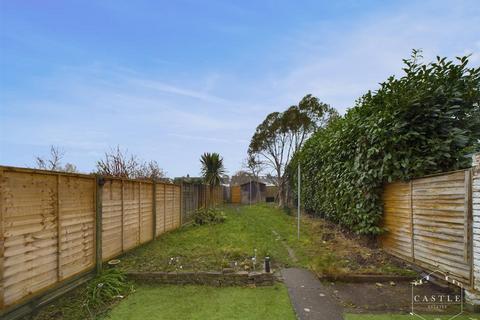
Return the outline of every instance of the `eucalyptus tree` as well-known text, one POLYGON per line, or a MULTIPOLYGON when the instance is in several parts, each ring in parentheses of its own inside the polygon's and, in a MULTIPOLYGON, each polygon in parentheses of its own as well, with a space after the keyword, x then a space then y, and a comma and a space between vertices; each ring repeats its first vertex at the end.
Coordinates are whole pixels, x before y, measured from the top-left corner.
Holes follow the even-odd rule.
POLYGON ((279 206, 285 206, 287 183, 286 170, 293 155, 300 149, 307 138, 320 128, 325 127, 331 119, 339 117, 337 111, 327 104, 320 102, 318 98, 308 94, 300 101, 298 105, 293 105, 283 112, 274 112, 269 114, 262 123, 258 125, 249 145, 248 154, 249 157, 259 157, 266 167, 270 168, 275 177, 275 183, 278 187, 279 191, 278 197, 279 201, 279 206))

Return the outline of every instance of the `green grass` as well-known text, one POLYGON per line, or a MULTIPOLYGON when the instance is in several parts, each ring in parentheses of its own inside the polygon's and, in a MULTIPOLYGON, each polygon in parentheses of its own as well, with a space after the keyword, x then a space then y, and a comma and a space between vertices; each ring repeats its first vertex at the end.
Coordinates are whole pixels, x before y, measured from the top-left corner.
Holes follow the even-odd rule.
POLYGON ((251 206, 229 207, 224 208, 227 218, 226 223, 197 226, 189 225, 163 235, 156 240, 130 252, 123 256, 120 267, 126 271, 141 271, 220 270, 236 262, 239 270, 252 269, 251 258, 254 254, 254 249, 257 249, 257 268, 261 268, 264 256, 270 256, 274 267, 300 266, 309 268, 320 273, 372 273, 395 274, 411 274, 410 270, 393 265, 386 256, 378 250, 373 250, 361 245, 357 239, 350 239, 322 220, 306 218, 302 219, 300 240, 297 239, 296 218, 273 206, 264 204, 251 206), (286 246, 293 250, 295 258, 290 256, 286 246), (172 257, 176 263, 170 263, 172 257))
POLYGON ((303 247, 308 238, 304 233, 299 243, 296 239, 296 227, 294 219, 277 209, 267 205, 259 206, 228 207, 224 209, 227 216, 226 222, 220 224, 196 226, 190 225, 164 235, 155 241, 133 251, 122 257, 121 267, 125 270, 158 271, 172 271, 182 266, 182 270, 220 270, 224 267, 228 267, 235 260, 240 268, 241 263, 249 264, 256 248, 258 260, 257 267, 261 267, 264 256, 270 256, 273 264, 279 266, 288 266, 296 264, 306 264, 306 256, 303 247), (292 247, 301 262, 295 263, 289 255, 282 241, 292 247), (178 262, 174 265, 169 263, 171 258, 178 258, 178 262), (277 232, 278 236, 272 232, 277 232))
MULTIPOLYGON (((381 315, 370 315, 350 314, 345 315, 345 320, 409 320, 422 319, 418 317, 410 315, 387 315, 389 314, 381 315)), ((457 320, 480 320, 480 315, 475 314, 463 314, 453 319, 457 320)), ((438 319, 442 320, 446 320, 454 316, 448 316, 444 315, 440 316, 431 315, 427 316, 422 314, 421 316, 426 320, 434 320, 438 319)))
POLYGON ((142 286, 133 294, 116 306, 105 319, 118 320, 176 319, 189 319, 193 320, 214 319, 289 319, 294 320, 295 316, 291 306, 286 288, 282 285, 276 285, 272 287, 259 287, 255 288, 241 287, 229 287, 217 288, 202 286, 142 286))

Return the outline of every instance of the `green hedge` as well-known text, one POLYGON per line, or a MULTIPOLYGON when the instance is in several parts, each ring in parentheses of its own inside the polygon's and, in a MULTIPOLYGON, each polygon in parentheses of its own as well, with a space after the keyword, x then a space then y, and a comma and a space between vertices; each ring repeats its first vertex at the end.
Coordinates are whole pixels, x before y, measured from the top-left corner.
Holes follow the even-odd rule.
POLYGON ((480 68, 467 68, 468 57, 459 58, 454 62, 439 57, 435 63, 423 64, 418 62, 419 54, 415 51, 410 60, 405 60, 404 75, 398 79, 391 77, 375 92, 368 92, 343 116, 312 136, 291 162, 290 172, 291 182, 296 190, 296 165, 299 160, 302 168, 302 203, 307 210, 332 220, 360 234, 379 235, 382 211, 381 198, 382 185, 386 182, 404 180, 423 175, 468 167, 471 162, 469 154, 479 150, 480 128, 480 68))

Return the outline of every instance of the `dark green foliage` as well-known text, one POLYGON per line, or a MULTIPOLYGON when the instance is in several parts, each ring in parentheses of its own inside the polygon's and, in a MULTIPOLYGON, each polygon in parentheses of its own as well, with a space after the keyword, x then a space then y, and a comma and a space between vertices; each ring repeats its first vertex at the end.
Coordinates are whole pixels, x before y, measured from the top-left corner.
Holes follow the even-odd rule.
POLYGON ((198 225, 211 224, 222 223, 226 220, 226 216, 224 212, 218 209, 214 208, 201 208, 197 210, 196 210, 193 215, 193 219, 194 223, 198 225))
POLYGON ((345 116, 337 119, 311 137, 290 165, 292 185, 296 185, 296 163, 300 160, 302 168, 302 201, 306 209, 326 217, 360 234, 377 234, 381 232, 380 226, 382 207, 380 199, 383 183, 469 167, 471 161, 468 155, 479 150, 480 128, 480 68, 467 68, 468 57, 457 58, 456 63, 437 56, 437 62, 425 64, 418 62, 421 57, 418 51, 414 51, 411 59, 405 61, 404 76, 398 79, 391 77, 381 85, 379 91, 366 93, 345 116))
POLYGON ((98 276, 89 283, 86 290, 86 301, 85 305, 90 308, 98 308, 99 306, 111 304, 114 299, 127 294, 129 291, 130 287, 123 272, 113 268, 105 270, 102 274, 98 276))
POLYGON ((225 173, 225 169, 223 163, 223 158, 217 153, 204 153, 200 158, 202 168, 201 171, 204 178, 205 183, 211 186, 218 186, 221 182, 222 177, 225 173))

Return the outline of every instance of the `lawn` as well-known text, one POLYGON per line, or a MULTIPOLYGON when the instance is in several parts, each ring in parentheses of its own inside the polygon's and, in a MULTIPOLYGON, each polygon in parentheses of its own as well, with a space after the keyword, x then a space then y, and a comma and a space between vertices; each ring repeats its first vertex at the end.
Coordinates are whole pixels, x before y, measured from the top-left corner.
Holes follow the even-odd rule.
MULTIPOLYGON (((453 315, 449 317, 444 315, 440 316, 431 315, 427 316, 422 314, 422 318, 416 316, 408 315, 366 315, 350 314, 345 315, 345 320, 413 320, 417 319, 432 320, 449 320, 453 315)), ((476 315, 470 314, 463 314, 453 319, 458 320, 480 320, 480 315, 474 314, 476 315)))
POLYGON ((250 270, 254 268, 251 260, 256 248, 257 260, 256 269, 261 268, 264 257, 269 256, 274 267, 300 266, 309 268, 319 273, 365 273, 412 274, 409 270, 398 266, 379 250, 365 247, 358 238, 346 236, 336 228, 322 220, 303 217, 301 225, 301 237, 297 239, 296 218, 273 206, 264 204, 251 206, 231 206, 223 208, 228 220, 222 224, 196 226, 188 225, 160 237, 156 240, 130 252, 121 257, 121 268, 126 271, 143 271, 220 270, 226 267, 235 267, 240 270, 250 270))
MULTIPOLYGON (((270 256, 274 267, 299 266, 309 268, 319 273, 392 273, 403 274, 412 272, 395 264, 380 250, 367 247, 360 238, 342 233, 339 229, 322 220, 304 217, 301 222, 301 237, 297 239, 296 218, 275 207, 265 204, 252 206, 230 206, 223 209, 227 217, 225 223, 198 226, 188 225, 163 235, 156 240, 131 251, 120 257, 120 268, 124 270, 147 271, 218 270, 235 264, 238 270, 253 270, 252 258, 256 250, 258 260, 255 266, 256 270, 263 269, 262 262, 265 256, 270 256)), ((221 318, 235 319, 233 314, 242 319, 293 319, 290 303, 284 285, 277 285, 273 287, 251 288, 240 287, 230 288, 219 288, 196 286, 159 286, 155 287, 143 286, 136 287, 136 292, 124 299, 112 301, 105 306, 91 310, 86 307, 85 302, 88 297, 84 286, 76 289, 40 310, 33 318, 37 320, 56 319, 68 319, 75 320, 92 319, 100 314, 107 314, 111 319, 160 318, 175 318, 186 313, 190 319, 221 318)))
POLYGON ((228 287, 218 288, 202 286, 139 286, 135 292, 113 309, 111 313, 103 319, 121 320, 178 319, 189 319, 193 320, 214 319, 289 319, 294 320, 295 316, 291 306, 286 288, 280 284, 270 287, 259 287, 255 288, 241 287, 228 287))

